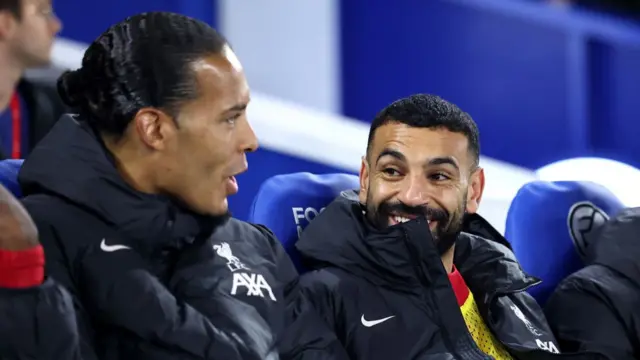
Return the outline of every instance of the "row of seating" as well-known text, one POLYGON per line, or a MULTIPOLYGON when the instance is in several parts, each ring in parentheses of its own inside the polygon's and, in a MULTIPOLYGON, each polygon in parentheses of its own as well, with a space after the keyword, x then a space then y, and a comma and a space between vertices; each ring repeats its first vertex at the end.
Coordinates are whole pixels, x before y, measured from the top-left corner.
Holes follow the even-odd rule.
MULTIPOLYGON (((624 207, 622 203, 612 192, 602 186, 591 182, 571 181, 556 182, 534 181, 523 186, 512 201, 508 214, 505 234, 524 270, 544 281, 541 285, 534 287, 528 291, 543 305, 551 293, 562 279, 584 266, 587 259, 587 245, 597 234, 598 227, 624 207)), ((333 174, 317 175, 309 173, 295 173, 275 176, 269 179, 261 186, 254 200, 248 221, 266 225, 274 232, 301 271, 303 270, 294 246, 300 231, 326 206, 343 191, 360 187, 357 176, 346 174, 333 174)))
MULTIPOLYGON (((622 208, 623 204, 615 195, 601 185, 589 182, 556 182, 534 181, 523 186, 513 200, 508 213, 505 236, 509 241, 524 270, 542 279, 544 283, 528 290, 542 305, 558 283, 565 277, 584 266, 588 259, 588 245, 597 234, 598 227, 622 208)), ((358 188, 359 182, 357 176, 349 174, 325 174, 319 175, 302 172, 275 176, 269 179, 261 186, 254 200, 248 221, 265 225, 271 229, 280 240, 300 271, 304 271, 294 246, 303 228, 343 191, 358 188)), ((0 160, 0 182, 19 198, 20 190, 17 181, 17 174, 21 165, 21 160, 0 160)))

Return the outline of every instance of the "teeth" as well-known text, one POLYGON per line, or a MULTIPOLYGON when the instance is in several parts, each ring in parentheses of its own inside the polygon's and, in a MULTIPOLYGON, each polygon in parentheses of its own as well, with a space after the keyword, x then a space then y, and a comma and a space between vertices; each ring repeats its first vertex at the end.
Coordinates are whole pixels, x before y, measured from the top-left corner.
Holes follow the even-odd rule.
POLYGON ((398 216, 394 216, 394 219, 396 223, 404 223, 409 221, 411 219, 405 218, 407 217, 398 216))
MULTIPOLYGON (((393 216, 394 221, 397 223, 404 223, 410 221, 411 219, 401 216, 393 216)), ((431 224, 431 220, 427 220, 427 221, 429 225, 431 224)))

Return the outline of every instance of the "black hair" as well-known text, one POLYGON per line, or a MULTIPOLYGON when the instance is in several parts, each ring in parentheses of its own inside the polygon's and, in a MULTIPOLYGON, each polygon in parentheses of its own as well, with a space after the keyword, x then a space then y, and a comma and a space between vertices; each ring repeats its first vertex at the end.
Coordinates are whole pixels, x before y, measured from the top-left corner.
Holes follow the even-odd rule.
POLYGON ((20 19, 22 15, 22 0, 0 0, 0 11, 8 11, 18 19, 20 19))
POLYGON ((402 123, 411 127, 426 128, 442 128, 452 132, 463 134, 467 138, 469 150, 474 159, 473 166, 474 168, 478 166, 480 153, 479 132, 476 124, 468 113, 464 112, 457 106, 435 95, 425 94, 416 94, 405 98, 400 99, 390 104, 377 114, 372 122, 368 138, 367 149, 368 154, 377 129, 386 124, 392 122, 402 123))
POLYGON ((99 131, 119 136, 123 133, 130 122, 141 108, 150 107, 161 109, 175 118, 182 103, 197 98, 198 90, 194 72, 189 67, 192 62, 209 55, 219 54, 227 43, 219 33, 204 22, 182 15, 166 12, 149 12, 130 17, 112 26, 96 39, 85 52, 80 69, 65 72, 58 80, 58 92, 65 103, 80 114, 79 120, 88 122, 99 131))

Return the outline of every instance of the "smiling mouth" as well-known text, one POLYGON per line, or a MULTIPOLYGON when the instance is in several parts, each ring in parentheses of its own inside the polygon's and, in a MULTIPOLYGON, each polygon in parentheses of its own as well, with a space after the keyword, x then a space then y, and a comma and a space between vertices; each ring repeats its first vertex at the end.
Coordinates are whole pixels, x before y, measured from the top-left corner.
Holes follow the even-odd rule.
MULTIPOLYGON (((418 217, 414 215, 391 215, 389 218, 390 226, 396 225, 398 224, 405 223, 414 219, 418 217)), ((427 219, 428 226, 433 229, 437 223, 437 222, 427 219)))

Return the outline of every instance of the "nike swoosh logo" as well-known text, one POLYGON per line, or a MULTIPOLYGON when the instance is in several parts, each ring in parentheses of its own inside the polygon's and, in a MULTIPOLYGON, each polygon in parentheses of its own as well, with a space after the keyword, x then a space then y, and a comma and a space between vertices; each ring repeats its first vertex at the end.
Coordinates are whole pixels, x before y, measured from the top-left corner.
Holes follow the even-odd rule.
POLYGON ((103 239, 100 245, 101 250, 105 251, 106 252, 114 252, 120 250, 131 249, 130 247, 123 245, 107 245, 105 239, 103 239))
POLYGON ((361 318, 362 325, 363 325, 366 327, 371 327, 377 325, 386 321, 390 319, 395 317, 396 316, 391 316, 377 320, 367 321, 364 316, 364 313, 361 318))

